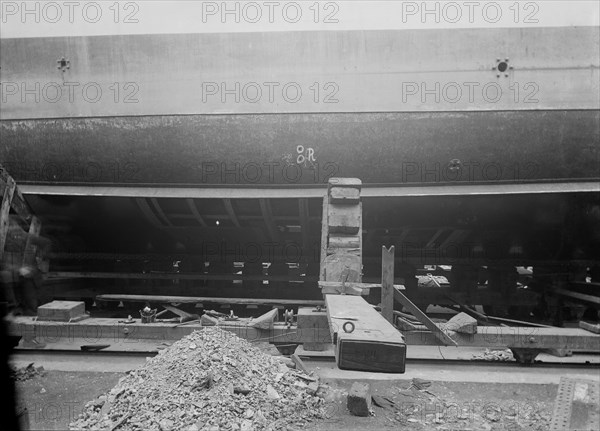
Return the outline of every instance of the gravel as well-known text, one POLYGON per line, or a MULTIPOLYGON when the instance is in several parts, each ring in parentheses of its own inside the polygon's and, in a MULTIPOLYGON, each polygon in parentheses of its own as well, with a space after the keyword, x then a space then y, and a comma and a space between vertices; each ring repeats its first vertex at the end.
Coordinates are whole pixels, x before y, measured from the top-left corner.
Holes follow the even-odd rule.
POLYGON ((122 378, 110 392, 86 404, 84 411, 70 426, 70 430, 155 430, 159 431, 180 430, 186 431, 261 430, 293 430, 305 428, 310 421, 325 417, 324 399, 312 394, 323 392, 314 390, 316 378, 290 368, 283 357, 271 356, 230 332, 212 326, 193 333, 161 351, 157 356, 148 359, 145 365, 122 378))

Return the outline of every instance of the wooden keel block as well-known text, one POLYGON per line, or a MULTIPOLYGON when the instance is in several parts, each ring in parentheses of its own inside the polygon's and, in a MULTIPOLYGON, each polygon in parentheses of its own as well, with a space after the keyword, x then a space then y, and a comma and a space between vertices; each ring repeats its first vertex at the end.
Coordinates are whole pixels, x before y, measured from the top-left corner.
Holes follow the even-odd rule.
POLYGON ((349 234, 354 235, 359 232, 361 223, 360 216, 360 209, 356 206, 349 206, 334 204, 329 204, 328 225, 330 234, 335 233, 349 234))
POLYGON ((339 282, 343 281, 348 282, 360 282, 362 262, 360 256, 346 253, 338 253, 336 254, 329 255, 325 258, 324 265, 326 269, 325 274, 325 281, 330 281, 339 282))
POLYGON ((344 248, 355 248, 360 250, 360 238, 357 236, 345 236, 331 235, 329 238, 329 247, 344 248))
POLYGON ((332 187, 329 192, 330 202, 334 204, 350 205, 357 204, 360 200, 360 190, 356 188, 342 187, 332 187))
POLYGON ((369 416, 372 402, 370 386, 368 383, 363 383, 355 382, 352 386, 347 397, 347 405, 348 409, 353 415, 365 417, 369 416))
POLYGON ((52 321, 67 322, 75 320, 80 320, 89 317, 89 316, 85 314, 85 303, 78 301, 53 301, 38 307, 37 312, 37 321, 52 321))
POLYGON ((406 347, 403 335, 367 302, 361 296, 341 295, 325 295, 327 310, 331 333, 336 344, 336 361, 339 368, 350 370, 395 373, 405 373, 406 347))
POLYGON ((339 187, 344 187, 355 188, 360 190, 362 186, 362 180, 355 178, 349 178, 333 177, 329 179, 328 184, 330 188, 339 187))

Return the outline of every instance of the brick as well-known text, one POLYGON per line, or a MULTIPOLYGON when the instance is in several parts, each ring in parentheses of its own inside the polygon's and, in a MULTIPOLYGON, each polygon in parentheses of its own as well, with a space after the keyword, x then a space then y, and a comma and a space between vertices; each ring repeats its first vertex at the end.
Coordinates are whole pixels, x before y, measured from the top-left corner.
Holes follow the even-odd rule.
POLYGON ((355 382, 352 386, 347 397, 347 405, 348 409, 353 415, 367 417, 370 413, 372 398, 371 400, 370 384, 355 382))
POLYGON ((42 321, 54 321, 67 322, 75 320, 80 320, 88 317, 85 312, 85 303, 81 301, 53 301, 38 307, 37 312, 37 320, 42 321))
POLYGON ((356 188, 342 187, 332 187, 329 192, 330 202, 336 204, 350 205, 357 204, 360 200, 360 190, 356 188))

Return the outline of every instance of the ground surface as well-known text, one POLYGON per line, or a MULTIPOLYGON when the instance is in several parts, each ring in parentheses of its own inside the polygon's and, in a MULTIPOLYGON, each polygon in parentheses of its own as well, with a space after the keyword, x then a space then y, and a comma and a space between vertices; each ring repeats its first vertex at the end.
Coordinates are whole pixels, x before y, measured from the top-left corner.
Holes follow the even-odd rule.
MULTIPOLYGON (((339 430, 349 431, 391 429, 432 430, 505 430, 516 431, 549 429, 557 385, 500 384, 445 382, 433 382, 426 390, 409 389, 410 381, 370 381, 374 394, 386 396, 395 403, 394 407, 387 409, 373 406, 374 416, 363 418, 350 415, 346 408, 345 393, 354 381, 337 380, 327 382, 329 388, 327 392, 328 418, 320 422, 307 424, 302 430, 334 431, 339 430)), ((57 371, 49 370, 42 376, 36 376, 28 380, 17 382, 19 398, 28 408, 30 430, 64 430, 86 403, 112 388, 125 373, 107 372, 57 371)))

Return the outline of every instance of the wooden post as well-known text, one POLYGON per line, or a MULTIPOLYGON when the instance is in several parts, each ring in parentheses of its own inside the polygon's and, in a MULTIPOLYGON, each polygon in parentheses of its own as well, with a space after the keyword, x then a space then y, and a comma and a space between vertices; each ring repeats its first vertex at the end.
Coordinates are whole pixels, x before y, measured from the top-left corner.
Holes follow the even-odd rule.
POLYGON ((393 323, 394 297, 394 261, 395 249, 393 245, 388 249, 384 246, 382 246, 382 276, 381 299, 381 314, 388 322, 393 323))
POLYGON ((9 214, 14 193, 16 188, 16 184, 12 177, 8 176, 5 183, 4 191, 0 208, 0 261, 3 257, 4 251, 9 228, 9 214))
POLYGON ((36 264, 36 255, 38 247, 35 243, 35 238, 39 236, 41 229, 41 223, 37 217, 33 215, 30 225, 23 256, 23 260, 22 262, 24 266, 32 266, 36 264))

